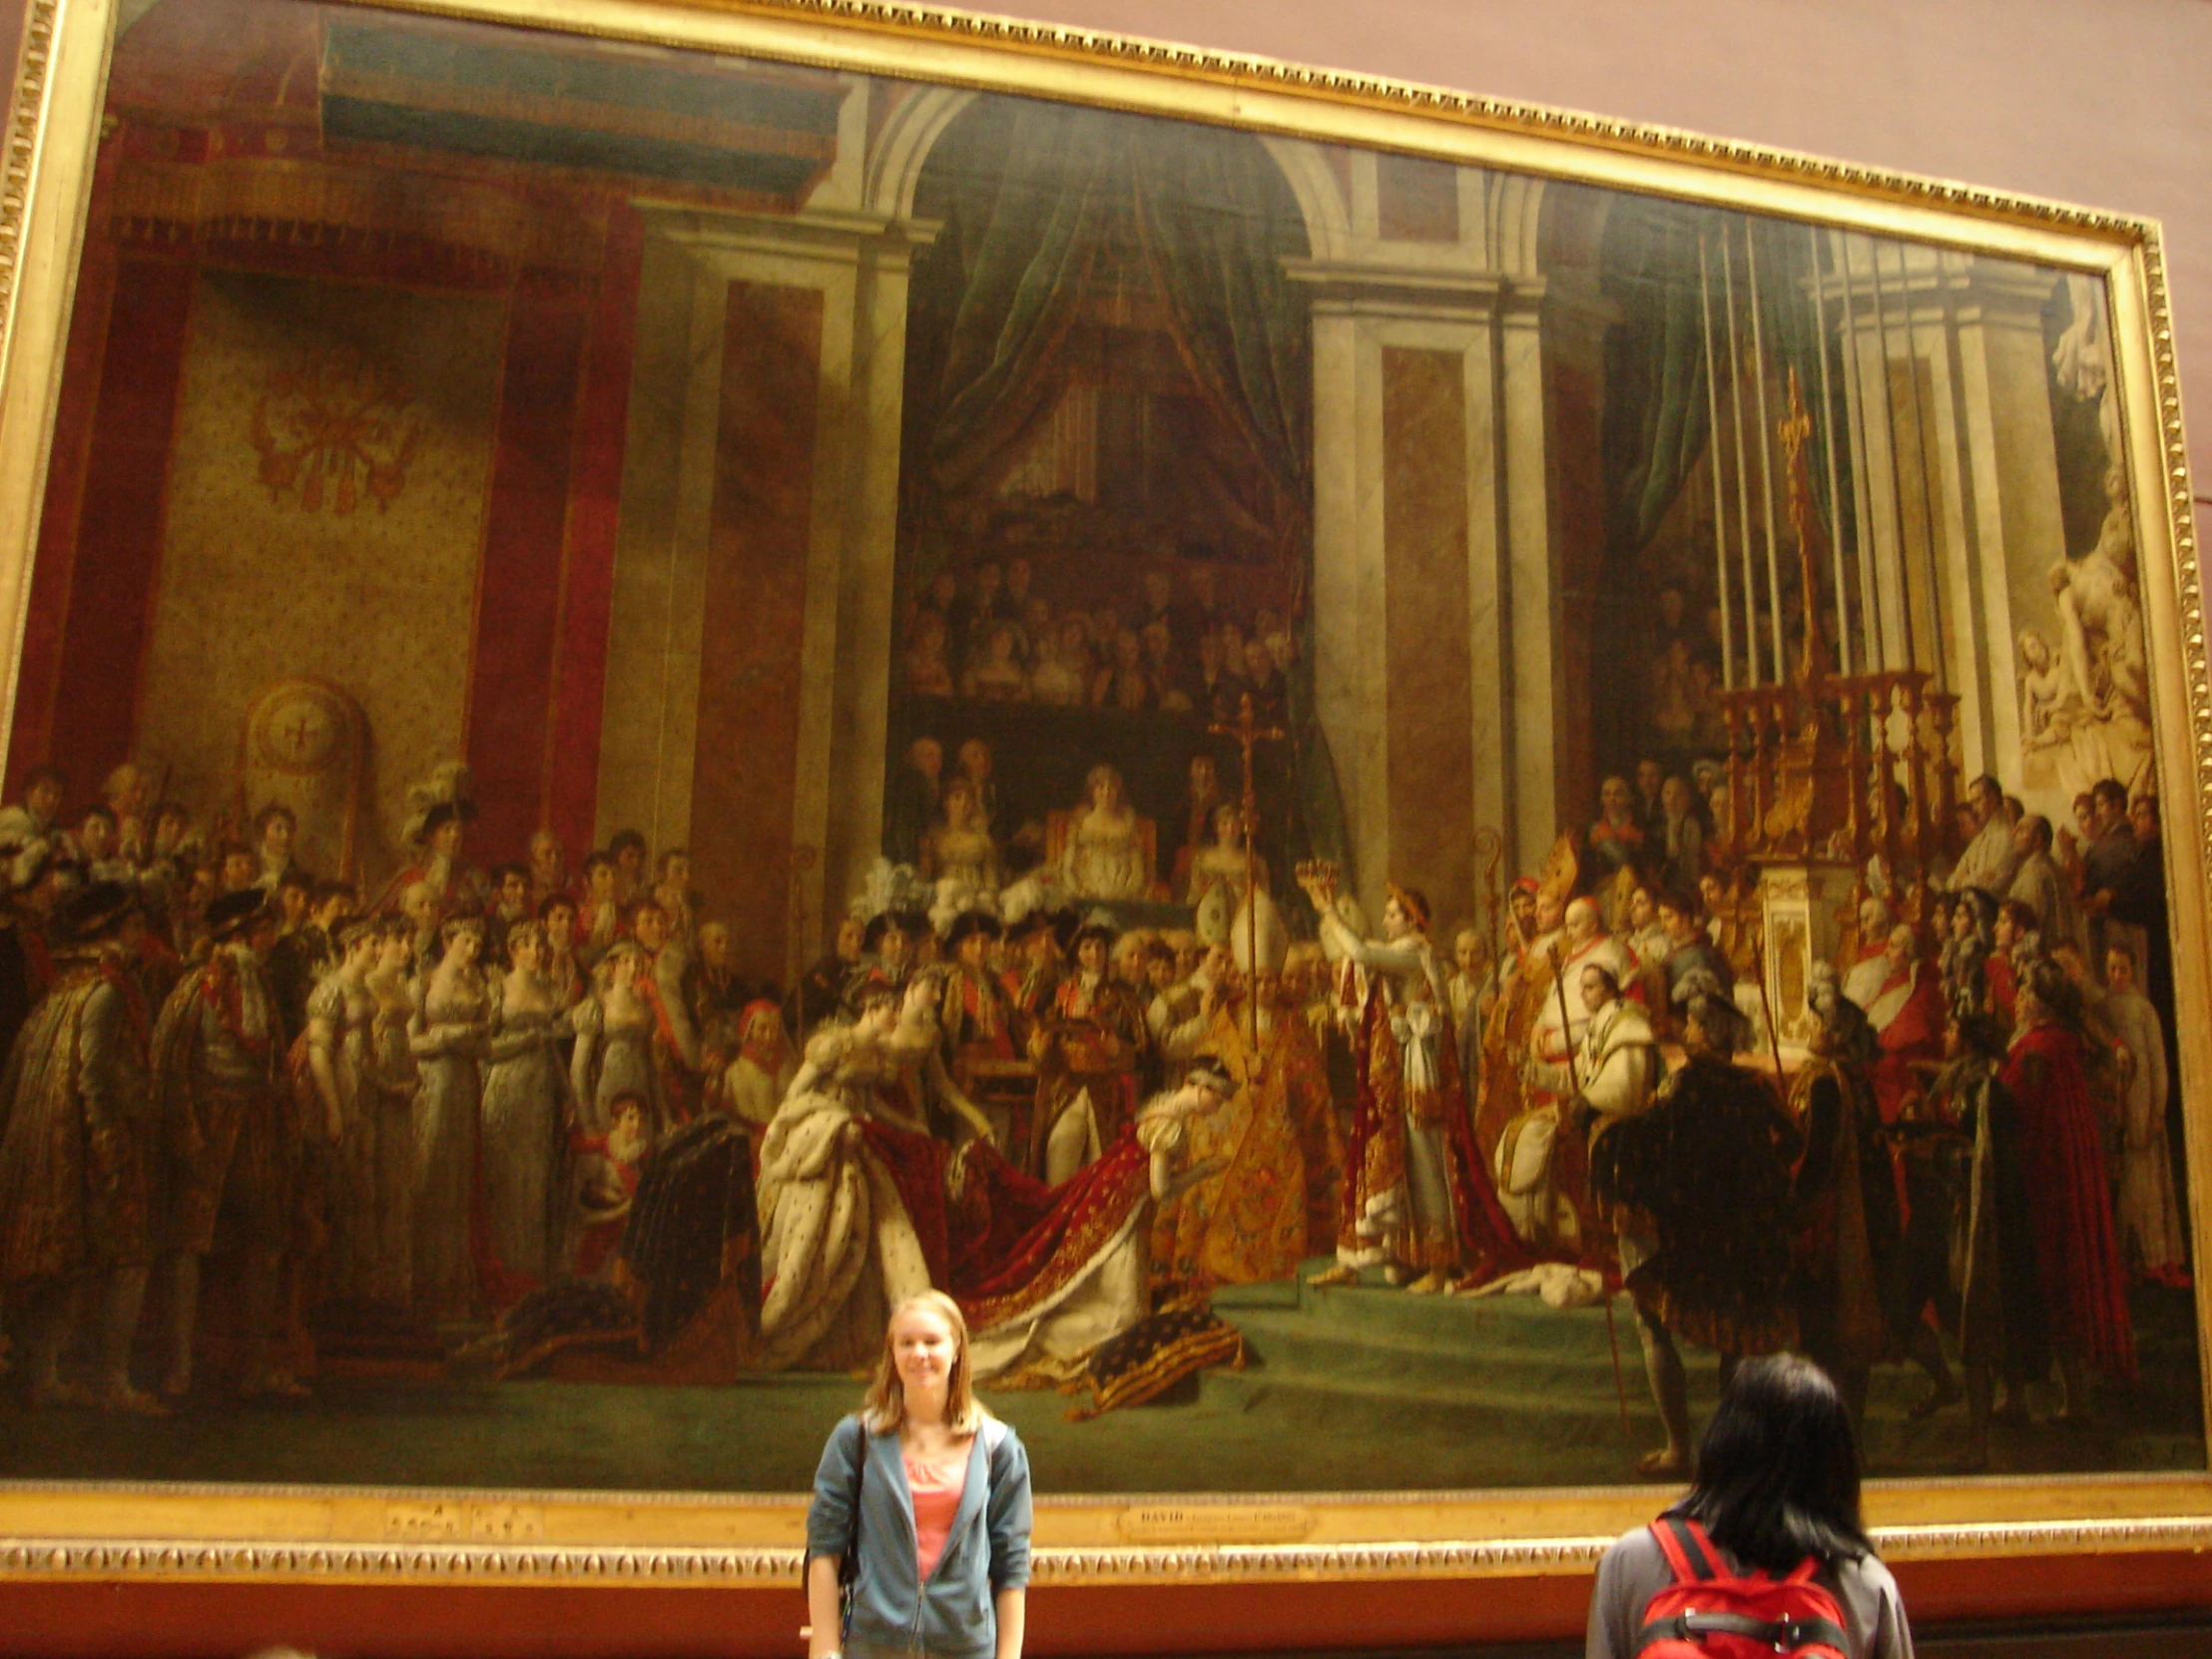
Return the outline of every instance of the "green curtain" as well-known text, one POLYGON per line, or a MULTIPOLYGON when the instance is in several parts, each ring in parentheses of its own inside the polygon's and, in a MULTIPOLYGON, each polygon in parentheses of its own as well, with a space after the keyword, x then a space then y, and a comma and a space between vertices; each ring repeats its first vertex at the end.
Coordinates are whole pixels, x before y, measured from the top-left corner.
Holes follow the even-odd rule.
POLYGON ((1213 134, 1201 142, 1179 128, 1145 122, 1131 148, 1138 228, 1147 254, 1174 310, 1177 342, 1190 369, 1217 409, 1246 441, 1279 495, 1278 531, 1301 541, 1311 516, 1311 323, 1304 290, 1284 274, 1283 259, 1304 252, 1304 236, 1275 163, 1254 139, 1213 134))
POLYGON ((1002 162, 978 224, 961 226, 967 267, 941 368, 928 460, 939 486, 952 490, 975 479, 1043 413, 1042 400, 1055 384, 1049 372, 1083 296, 1118 184, 1113 127, 1120 118, 1101 112, 1024 101, 1015 107, 1002 162))
MULTIPOLYGON (((1602 258, 1603 284, 1622 312, 1607 343, 1607 415, 1601 443, 1608 512, 1608 546, 1615 558, 1632 558, 1648 545, 1694 468, 1705 464, 1711 436, 1705 367, 1705 301, 1699 268, 1700 233, 1707 240, 1716 367, 1725 375, 1727 311, 1712 212, 1638 197, 1619 202, 1608 221, 1602 258)), ((1830 421, 1838 423, 1838 467, 1848 480, 1849 451, 1842 425, 1847 416, 1835 316, 1828 317, 1830 406, 1821 399, 1823 338, 1809 287, 1814 276, 1814 248, 1804 226, 1754 218, 1763 346, 1783 385, 1795 366, 1814 427, 1807 458, 1816 506, 1826 527, 1829 497, 1826 436, 1830 421)), ((1730 244, 1737 251, 1736 291, 1740 351, 1749 369, 1750 321, 1741 223, 1730 225, 1730 244)), ((1769 421, 1782 420, 1787 408, 1769 394, 1769 421)), ((1756 450, 1749 455, 1755 493, 1760 487, 1756 450)), ((1753 419, 1753 402, 1746 384, 1745 416, 1753 419)), ((1849 539, 1850 490, 1843 490, 1849 539)))
MULTIPOLYGON (((939 241, 915 272, 907 432, 924 447, 931 484, 949 493, 987 478, 993 466, 1046 411, 1055 363, 1109 247, 1134 247, 1167 298, 1175 347, 1216 413, 1247 446, 1273 490, 1273 527, 1284 556, 1302 571, 1310 558, 1312 513, 1311 320, 1305 290, 1285 275, 1284 260, 1308 253, 1302 217, 1276 165, 1256 139, 1132 116, 1014 100, 983 100, 947 139, 942 153, 959 173, 939 241)), ((1305 646, 1288 685, 1296 777, 1287 850, 1345 861, 1349 850, 1333 758, 1313 705, 1311 617, 1301 615, 1305 646)))
POLYGON ((1606 488, 1608 547, 1615 558, 1631 558, 1649 543, 1693 468, 1703 460, 1709 437, 1704 324, 1698 263, 1698 216, 1673 204, 1632 196, 1616 203, 1607 223, 1602 254, 1602 285, 1621 313, 1607 339, 1606 415, 1600 442, 1606 488))

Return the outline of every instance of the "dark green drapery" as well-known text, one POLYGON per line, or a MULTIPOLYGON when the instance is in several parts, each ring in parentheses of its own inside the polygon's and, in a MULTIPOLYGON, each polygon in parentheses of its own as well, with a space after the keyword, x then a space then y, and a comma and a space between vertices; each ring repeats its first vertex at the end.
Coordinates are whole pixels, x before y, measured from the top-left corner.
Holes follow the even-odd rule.
POLYGON ((1603 285, 1622 313, 1607 339, 1607 415, 1600 442, 1606 481, 1608 547, 1615 558, 1631 557, 1649 544, 1694 466, 1702 460, 1710 434, 1698 255, 1699 218, 1673 204, 1633 197, 1617 202, 1607 223, 1603 259, 1603 285))
POLYGON ((1077 312, 1107 218, 1114 169, 1098 128, 1112 119, 1098 112, 1023 103, 1014 115, 1001 170, 977 222, 958 225, 965 277, 947 339, 931 427, 929 462, 940 486, 953 490, 975 479, 1044 412, 1044 400, 1054 384, 1048 371, 1077 312))
MULTIPOLYGON (((1609 550, 1616 559, 1632 559, 1649 544, 1694 468, 1706 463, 1711 438, 1705 364, 1705 309, 1711 300, 1715 370, 1726 378, 1728 314, 1720 262, 1719 215, 1642 197, 1618 203, 1606 225, 1603 283, 1622 313, 1607 342, 1608 398, 1602 441, 1609 550), (1700 237, 1705 239, 1711 294, 1701 292, 1700 237)), ((1828 406, 1822 402, 1822 336, 1811 290, 1816 250, 1806 227, 1755 218, 1748 222, 1757 247, 1760 327, 1776 390, 1786 386, 1791 367, 1797 370, 1813 428, 1807 464, 1815 502, 1826 526, 1830 491, 1826 444, 1830 421, 1836 422, 1838 471, 1848 478, 1847 411, 1840 349, 1830 345, 1828 406)), ((1729 243, 1734 251, 1739 353, 1748 372, 1751 341, 1748 274, 1743 259, 1744 220, 1730 222, 1729 243)), ((1747 430, 1747 455, 1755 499, 1764 484, 1747 430)), ((1781 421, 1788 408, 1769 391, 1768 421, 1781 421)), ((1752 387, 1745 385, 1746 423, 1756 418, 1752 387)), ((1722 471, 1733 491, 1733 449, 1722 471)), ((1851 494, 1842 491, 1848 537, 1851 494)), ((1831 342, 1842 318, 1827 317, 1831 342)), ((1785 486, 1776 472, 1778 513, 1785 486)))
POLYGON ((1057 382, 1051 371, 1105 257, 1120 246, 1137 249, 1168 301, 1175 345, 1216 412, 1242 440, 1275 490, 1279 534, 1294 544, 1310 517, 1310 322, 1303 292, 1283 275, 1283 258, 1303 252, 1303 230, 1279 173, 1257 140, 1098 111, 1021 102, 1005 122, 993 176, 961 196, 962 222, 952 228, 963 277, 927 416, 929 464, 938 487, 950 491, 975 482, 1042 416, 1057 382))
MULTIPOLYGON (((908 454, 923 456, 932 488, 947 495, 979 486, 1048 409, 1061 381, 1054 371, 1093 287, 1134 254, 1166 299, 1174 347, 1211 408, 1249 452, 1269 486, 1273 537, 1305 592, 1312 523, 1311 319, 1305 291, 1285 275, 1284 260, 1308 253, 1303 221, 1276 164, 1255 138, 1106 112, 1011 100, 984 100, 947 135, 939 153, 960 176, 947 182, 944 231, 915 273, 909 333, 908 454)), ((1296 782, 1287 843, 1294 857, 1313 853, 1347 864, 1349 845, 1332 754, 1315 711, 1310 607, 1300 606, 1304 648, 1288 684, 1296 782)))
POLYGON ((1300 251, 1275 208, 1284 188, 1272 160, 1253 139, 1193 143, 1186 133, 1146 123, 1132 153, 1138 230, 1175 314, 1176 338, 1188 368, 1255 454, 1281 499, 1278 528, 1295 536, 1311 520, 1311 327, 1304 295, 1284 275, 1283 257, 1300 251))

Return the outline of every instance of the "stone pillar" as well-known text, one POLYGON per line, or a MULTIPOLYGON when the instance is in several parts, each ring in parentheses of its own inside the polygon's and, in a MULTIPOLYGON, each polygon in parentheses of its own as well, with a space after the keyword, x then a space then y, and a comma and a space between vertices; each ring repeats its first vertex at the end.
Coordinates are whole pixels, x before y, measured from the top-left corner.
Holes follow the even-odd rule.
POLYGON ((1451 180, 1403 180, 1418 210, 1389 202, 1391 170, 1363 155, 1354 159, 1348 229, 1330 259, 1293 262, 1289 271, 1313 290, 1316 442, 1315 611, 1317 709, 1339 768, 1360 899, 1375 914, 1390 878, 1425 888, 1441 925, 1472 916, 1477 896, 1471 836, 1478 826, 1502 831, 1509 869, 1541 857, 1557 816, 1556 726, 1562 706, 1548 487, 1540 282, 1496 271, 1486 202, 1498 182, 1472 169, 1451 180), (1458 234, 1452 237, 1446 206, 1456 202, 1458 234))
POLYGON ((2026 266, 1931 249, 1882 247, 1879 283, 1868 238, 1840 237, 1848 277, 1851 323, 1843 322, 1844 283, 1831 281, 1826 300, 1856 365, 1850 437, 1860 490, 1862 555, 1870 557, 1885 646, 1879 667, 1940 667, 1944 688, 1958 695, 1957 756, 1966 776, 1992 772, 2017 785, 2020 740, 2013 595, 2038 592, 2065 548, 2041 315, 2053 278, 2026 266))
POLYGON ((1958 410, 1954 436, 1975 532, 1971 563, 1978 607, 1954 648, 1963 660, 1971 652, 1976 673, 1989 690, 1984 744, 1964 762, 1968 777, 2004 768, 2016 785, 2021 746, 2014 639, 2021 619, 2014 611, 2012 595, 2035 596, 2035 615, 2049 608, 2046 572, 2066 554, 2041 311, 2054 281, 2050 274, 2007 262, 1957 258, 1958 277, 1951 285, 1958 410))
POLYGON ((634 825, 657 845, 690 844, 711 904, 732 920, 749 968, 781 977, 819 945, 826 907, 840 904, 871 860, 880 830, 907 282, 911 259, 933 229, 830 204, 788 218, 661 210, 650 213, 640 307, 640 346, 616 575, 599 830, 634 825), (812 434, 794 446, 783 428, 804 415, 812 434), (770 407, 749 391, 766 381, 783 389, 770 407), (693 810, 713 798, 712 823, 693 810), (744 420, 779 430, 738 430, 744 420))

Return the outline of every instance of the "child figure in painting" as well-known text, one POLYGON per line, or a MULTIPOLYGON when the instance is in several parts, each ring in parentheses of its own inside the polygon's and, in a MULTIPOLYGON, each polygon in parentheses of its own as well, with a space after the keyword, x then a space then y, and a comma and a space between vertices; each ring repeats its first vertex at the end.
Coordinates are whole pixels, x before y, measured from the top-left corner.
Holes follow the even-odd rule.
POLYGON ((575 1197, 573 1272, 580 1279, 602 1278, 618 1257, 626 1222, 639 1185, 639 1167, 651 1145, 645 1100, 635 1093, 624 1093, 610 1103, 611 1126, 601 1135, 575 1131, 570 1138, 575 1197))

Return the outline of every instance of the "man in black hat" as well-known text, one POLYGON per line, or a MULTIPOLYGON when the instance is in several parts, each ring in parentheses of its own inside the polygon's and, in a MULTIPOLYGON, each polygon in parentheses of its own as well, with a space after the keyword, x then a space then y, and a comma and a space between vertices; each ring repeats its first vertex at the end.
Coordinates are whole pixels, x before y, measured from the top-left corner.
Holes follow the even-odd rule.
POLYGON ((886 910, 871 917, 866 924, 862 939, 863 954, 854 976, 854 982, 870 973, 878 975, 894 987, 903 988, 912 966, 913 942, 902 913, 886 910))
POLYGON ((989 969, 990 946, 1003 934, 998 918, 974 909, 956 916, 945 941, 954 959, 940 1015, 948 1060, 956 1061, 963 1056, 1002 1061, 1018 1060, 1025 1047, 1025 1033, 1018 1029, 1016 1012, 1003 984, 989 969))
POLYGON ((1001 974, 1001 985, 1007 991, 1010 1004, 1027 1020, 1034 1020, 1048 1009, 1064 968, 1064 958, 1051 913, 1033 909, 1014 922, 1004 933, 1006 961, 1001 974))
POLYGON ((435 802, 425 809, 410 838, 418 849, 418 861, 395 875, 386 887, 386 895, 398 895, 417 882, 425 884, 436 898, 441 919, 458 914, 481 914, 488 899, 488 883, 480 870, 463 862, 461 854, 466 825, 476 818, 476 808, 468 799, 435 802))
POLYGON ((795 1043, 802 1046, 818 1027, 835 1016, 843 1002, 847 987, 863 968, 866 949, 864 924, 857 917, 843 916, 836 924, 830 948, 804 972, 787 1001, 785 1011, 787 1029, 795 1043))
POLYGON ((1676 1003, 1687 1060, 1663 1082, 1650 1112, 1617 1122, 1595 1145, 1591 1183, 1615 1230, 1624 1287, 1634 1300, 1645 1367, 1667 1443, 1640 1462, 1642 1472, 1680 1476, 1688 1470, 1692 1445, 1685 1369, 1676 1338, 1718 1351, 1724 1384, 1742 1359, 1791 1347, 1797 1331, 1790 1301, 1791 1165, 1803 1138, 1766 1082, 1734 1059, 1753 1042, 1750 1026, 1710 967, 1686 974, 1676 1003))
POLYGON ((249 1394, 297 1394, 304 1391, 280 1362, 277 1300, 290 1215, 291 1142, 279 1084, 284 1046, 281 1015, 258 954, 271 926, 258 887, 217 898, 206 913, 211 949, 206 962, 183 978, 164 1005, 153 1036, 156 1113, 169 1147, 179 1149, 170 1173, 172 1273, 170 1362, 162 1388, 173 1397, 191 1389, 202 1260, 213 1251, 218 1213, 234 1213, 241 1223, 238 1271, 245 1359, 241 1390, 249 1394))
POLYGON ((131 1384, 129 1363, 152 1255, 149 1165, 151 1147, 145 1009, 118 934, 138 903, 132 886, 102 881, 74 893, 55 917, 57 980, 25 1025, 16 1054, 5 1136, 0 1139, 0 1278, 11 1306, 22 1309, 29 1348, 28 1402, 32 1405, 95 1403, 108 1410, 159 1414, 161 1405, 131 1384), (60 1361, 80 1320, 90 1318, 101 1370, 90 1393, 61 1378, 60 1361))

